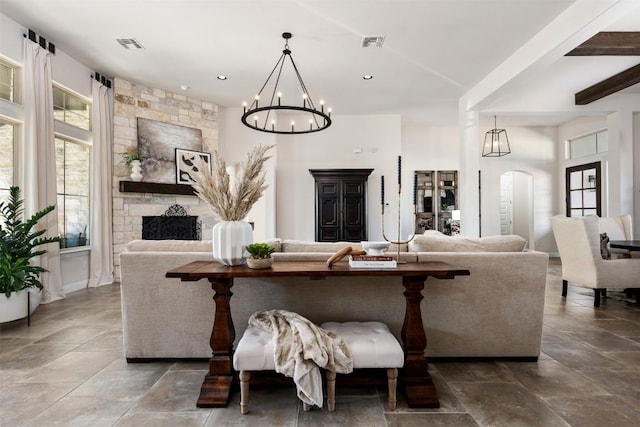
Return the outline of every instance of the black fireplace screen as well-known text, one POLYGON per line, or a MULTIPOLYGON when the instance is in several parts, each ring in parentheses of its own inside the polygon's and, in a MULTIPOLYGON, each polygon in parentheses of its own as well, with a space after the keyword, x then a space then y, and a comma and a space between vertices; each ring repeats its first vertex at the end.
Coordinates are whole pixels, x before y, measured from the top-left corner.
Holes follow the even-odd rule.
POLYGON ((175 203, 167 209, 163 215, 159 216, 142 216, 142 240, 201 240, 201 223, 196 216, 189 216, 185 208, 175 203))
POLYGON ((201 228, 197 216, 142 216, 142 239, 147 240, 163 240, 167 239, 180 240, 201 240, 201 228))

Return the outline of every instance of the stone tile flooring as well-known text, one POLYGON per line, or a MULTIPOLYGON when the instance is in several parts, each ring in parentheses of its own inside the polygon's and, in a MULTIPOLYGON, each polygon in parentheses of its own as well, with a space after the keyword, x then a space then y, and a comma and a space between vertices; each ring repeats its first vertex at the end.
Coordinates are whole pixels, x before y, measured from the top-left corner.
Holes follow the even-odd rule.
POLYGON ((227 409, 197 409, 195 403, 206 368, 205 362, 163 362, 143 364, 127 364, 123 357, 119 289, 117 285, 74 292, 64 300, 38 307, 28 328, 25 319, 0 326, 0 422, 1 426, 294 426, 509 426, 640 426, 640 305, 626 300, 624 294, 610 292, 599 309, 593 309, 593 291, 570 286, 567 300, 561 297, 560 263, 552 258, 548 272, 542 353, 537 363, 505 361, 430 363, 430 369, 441 399, 441 408, 428 410, 409 409, 399 393, 398 410, 387 412, 385 391, 374 387, 338 389, 337 411, 332 413, 317 408, 305 414, 297 402, 293 387, 252 389, 249 414, 241 417, 237 393, 227 409))

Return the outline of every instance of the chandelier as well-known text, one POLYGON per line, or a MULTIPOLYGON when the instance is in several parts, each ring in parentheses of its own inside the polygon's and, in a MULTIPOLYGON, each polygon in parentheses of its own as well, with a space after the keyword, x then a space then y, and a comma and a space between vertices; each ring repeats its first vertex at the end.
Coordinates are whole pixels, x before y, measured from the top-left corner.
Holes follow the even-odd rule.
POLYGON ((494 117, 494 128, 486 132, 483 147, 482 157, 500 157, 511 153, 508 137, 505 129, 497 129, 497 120, 495 115, 494 117))
POLYGON ((282 54, 253 101, 249 106, 243 102, 243 114, 241 121, 250 128, 259 131, 278 134, 301 134, 315 132, 328 128, 331 124, 331 107, 325 112, 324 102, 320 100, 320 110, 316 107, 305 85, 293 59, 289 48, 288 41, 293 36, 288 31, 281 35, 285 40, 285 45, 282 54), (287 59, 289 60, 301 89, 300 105, 286 105, 283 101, 283 94, 277 90, 284 66, 287 59), (279 123, 276 119, 276 112, 281 112, 285 114, 293 114, 296 119, 288 123, 279 123), (267 102, 260 100, 265 89, 267 93, 271 92, 267 102))

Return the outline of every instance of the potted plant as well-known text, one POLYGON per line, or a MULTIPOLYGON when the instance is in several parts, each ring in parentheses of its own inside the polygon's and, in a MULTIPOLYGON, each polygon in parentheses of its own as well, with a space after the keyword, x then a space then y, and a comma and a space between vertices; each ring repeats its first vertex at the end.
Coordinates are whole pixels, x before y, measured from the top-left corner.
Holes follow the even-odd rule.
POLYGON ((247 260, 248 267, 255 269, 260 269, 272 267, 273 259, 270 255, 275 251, 274 247, 266 243, 253 243, 245 246, 246 251, 251 255, 247 260))
POLYGON ((141 159, 138 152, 135 150, 131 150, 126 152, 122 153, 122 156, 125 166, 130 167, 132 172, 130 176, 133 181, 142 181, 141 166, 141 159))
POLYGON ((27 220, 23 221, 24 210, 19 187, 11 186, 9 201, 0 203, 0 301, 4 306, 2 310, 2 321, 14 320, 26 316, 28 311, 27 302, 27 289, 35 287, 39 289, 43 288, 39 275, 46 270, 39 266, 31 264, 32 258, 45 254, 46 250, 36 248, 42 245, 61 241, 60 237, 42 237, 47 230, 33 230, 39 220, 53 210, 56 206, 51 205, 34 214, 27 220), (10 297, 15 294, 14 298, 10 297))

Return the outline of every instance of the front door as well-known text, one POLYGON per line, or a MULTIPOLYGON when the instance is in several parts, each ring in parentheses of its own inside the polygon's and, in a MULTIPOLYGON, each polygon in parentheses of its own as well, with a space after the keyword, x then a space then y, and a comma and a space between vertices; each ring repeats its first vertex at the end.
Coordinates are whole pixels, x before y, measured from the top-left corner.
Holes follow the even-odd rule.
POLYGON ((577 216, 596 215, 601 216, 601 162, 596 162, 587 164, 566 168, 566 216, 571 217, 577 216))

